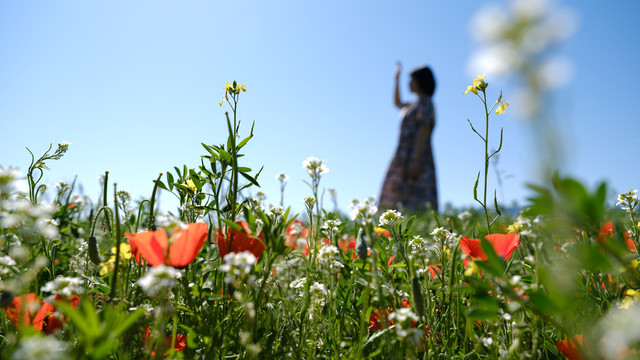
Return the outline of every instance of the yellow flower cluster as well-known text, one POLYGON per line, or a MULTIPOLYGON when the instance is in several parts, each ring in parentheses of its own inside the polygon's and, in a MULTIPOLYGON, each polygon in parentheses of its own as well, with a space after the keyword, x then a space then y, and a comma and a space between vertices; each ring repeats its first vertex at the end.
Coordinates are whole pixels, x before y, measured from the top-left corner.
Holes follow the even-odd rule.
POLYGON ((188 179, 187 179, 185 183, 183 185, 190 189, 190 190, 195 192, 197 189, 197 187, 193 181, 194 180, 188 179))
POLYGON ((246 87, 242 84, 236 84, 238 83, 234 81, 233 84, 227 83, 225 87, 225 89, 228 93, 239 94, 242 90, 242 92, 246 92, 246 87))
POLYGON ((228 83, 225 86, 225 92, 224 92, 222 100, 220 100, 219 105, 222 106, 223 102, 228 99, 228 94, 236 95, 240 93, 242 90, 242 92, 246 92, 246 87, 242 84, 238 84, 235 80, 232 84, 228 83))
MULTIPOLYGON (((115 268, 115 261, 116 247, 112 247, 111 252, 115 255, 112 255, 108 261, 100 263, 100 271, 99 273, 101 277, 107 274, 112 272, 115 268)), ((120 251, 121 259, 127 260, 131 259, 132 255, 130 251, 131 249, 130 245, 125 243, 120 243, 120 251)))
POLYGON ((468 85, 466 90, 465 90, 463 94, 468 94, 466 93, 471 92, 477 95, 478 91, 484 91, 488 85, 484 80, 485 74, 482 74, 477 76, 474 80, 472 85, 468 85))
POLYGON ((504 114, 506 110, 506 109, 509 105, 509 102, 506 100, 502 98, 501 97, 498 103, 498 107, 496 109, 496 114, 504 114))
POLYGON ((627 289, 624 294, 625 294, 625 297, 619 305, 618 308, 621 309, 629 309, 633 304, 639 300, 640 300, 640 291, 631 289, 627 289))
POLYGON ((514 233, 518 233, 522 230, 523 226, 522 224, 517 221, 515 221, 515 222, 507 227, 508 231, 514 233))

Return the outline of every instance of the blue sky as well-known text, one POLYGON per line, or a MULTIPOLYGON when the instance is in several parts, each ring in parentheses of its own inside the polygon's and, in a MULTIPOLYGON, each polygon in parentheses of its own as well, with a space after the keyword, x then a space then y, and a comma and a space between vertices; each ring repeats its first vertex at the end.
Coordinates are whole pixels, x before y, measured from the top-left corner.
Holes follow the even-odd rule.
MULTIPOLYGON (((301 161, 312 155, 325 160, 330 171, 321 181, 321 187, 337 189, 340 207, 347 212, 350 199, 377 196, 397 142, 400 120, 392 102, 393 74, 398 59, 405 65, 401 85, 405 100, 413 99, 408 91, 408 69, 427 63, 434 70, 438 84, 434 98, 438 118, 433 137, 440 203, 461 206, 473 204, 472 186, 483 164, 482 143, 469 129, 467 118, 477 123, 483 118, 481 103, 462 92, 477 74, 469 70, 469 59, 479 45, 473 39, 471 19, 488 2, 470 1, 260 1, 119 1, 97 2, 63 1, 8 1, 0 2, 0 118, 2 133, 0 166, 27 169, 30 158, 25 146, 40 154, 52 143, 72 142, 66 157, 51 164, 43 180, 50 185, 59 180, 71 182, 76 174, 84 192, 96 199, 99 193, 97 177, 108 170, 111 180, 137 197, 149 197, 157 175, 179 165, 197 166, 204 151, 199 143, 218 144, 226 140, 225 110, 218 105, 225 83, 237 80, 248 87, 240 100, 241 135, 246 135, 255 120, 255 136, 246 149, 245 166, 264 169, 259 180, 268 202, 279 203, 279 184, 273 177, 281 171, 290 176, 284 202, 300 212, 303 197, 310 195, 301 161)), ((639 3, 629 0, 608 7, 597 1, 559 2, 577 13, 578 30, 556 50, 573 62, 573 76, 568 84, 554 93, 553 116, 566 154, 561 170, 593 188, 598 181, 608 181, 612 195, 640 186, 640 171, 634 161, 639 149, 640 123, 635 109, 640 58, 639 25, 634 17, 640 9, 639 3)), ((498 165, 504 180, 497 194, 501 202, 526 204, 527 183, 536 180, 535 165, 541 150, 534 145, 530 125, 510 112, 492 120, 494 140, 502 125, 506 136, 498 165)), ((507 79, 486 78, 495 97, 501 87, 508 100, 515 86, 507 79)), ((168 193, 160 197, 167 209, 173 206, 168 193)), ((492 175, 489 189, 497 186, 492 175)), ((494 1, 506 8, 508 1, 494 1)), ((510 111, 519 105, 513 100, 510 111)))

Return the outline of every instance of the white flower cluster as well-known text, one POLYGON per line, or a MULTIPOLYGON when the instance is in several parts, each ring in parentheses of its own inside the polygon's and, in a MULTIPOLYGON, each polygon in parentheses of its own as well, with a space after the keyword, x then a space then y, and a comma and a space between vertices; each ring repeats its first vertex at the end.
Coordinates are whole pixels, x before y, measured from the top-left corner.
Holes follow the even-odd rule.
POLYGON ((310 296, 314 304, 320 307, 325 306, 327 297, 329 293, 325 285, 318 282, 314 282, 309 289, 310 296))
POLYGON ((419 235, 414 235, 409 241, 410 249, 412 256, 425 259, 430 255, 431 249, 431 244, 426 240, 419 235))
POLYGON ((182 275, 180 271, 172 267, 161 265, 162 266, 153 267, 146 272, 144 276, 139 279, 137 283, 148 295, 153 296, 166 294, 170 290, 177 285, 177 281, 182 275))
POLYGON ((389 320, 394 322, 394 328, 395 332, 399 339, 403 340, 408 338, 412 343, 417 344, 419 343, 422 332, 416 328, 412 328, 412 322, 415 321, 416 322, 420 320, 417 315, 412 312, 410 308, 399 308, 396 312, 392 312, 389 316, 389 320))
POLYGON ((220 271, 227 273, 224 279, 225 283, 235 283, 239 279, 245 278, 251 271, 257 260, 254 254, 248 251, 235 253, 233 252, 224 255, 224 263, 219 268, 220 271))
POLYGON ((47 336, 43 337, 39 336, 32 336, 21 339, 18 348, 13 354, 12 359, 19 360, 49 360, 68 359, 67 348, 67 344, 58 340, 53 336, 47 336))
POLYGON ((270 218, 272 223, 275 224, 279 223, 283 214, 284 214, 284 208, 281 206, 276 206, 269 209, 268 214, 269 218, 270 218))
POLYGON ((282 185, 286 184, 289 178, 290 177, 283 172, 282 172, 275 175, 275 179, 279 181, 282 185))
POLYGON ((361 202, 356 199, 352 199, 351 206, 352 210, 350 214, 352 220, 356 221, 359 225, 365 225, 372 222, 374 216, 378 211, 376 199, 372 197, 370 197, 361 202))
POLYGON ((311 156, 302 162, 303 168, 306 168, 308 173, 311 178, 318 178, 322 174, 329 173, 329 170, 324 163, 324 161, 313 156, 311 156))
POLYGON ((0 256, 0 276, 8 274, 11 270, 17 263, 9 256, 4 255, 6 256, 0 256))
POLYGON ((541 93, 559 88, 571 79, 573 67, 571 61, 554 51, 558 44, 570 37, 578 27, 575 12, 568 8, 556 8, 553 0, 512 0, 510 7, 494 4, 484 6, 474 17, 471 24, 472 33, 481 44, 480 48, 471 56, 468 67, 472 74, 485 73, 492 78, 502 76, 517 76, 522 84, 514 96, 518 104, 516 108, 524 117, 539 117, 540 102, 544 100, 541 93))
POLYGON ((438 227, 433 230, 431 234, 436 242, 452 248, 456 245, 456 240, 458 237, 458 235, 442 227, 438 227))
POLYGON ((68 300, 74 295, 80 295, 83 291, 83 280, 79 278, 73 277, 68 277, 60 276, 53 280, 48 282, 42 287, 41 286, 41 291, 49 293, 53 295, 58 295, 68 300))
POLYGON ((401 214, 401 213, 395 210, 388 210, 382 214, 379 219, 379 226, 383 226, 392 227, 399 222, 404 218, 401 214))
POLYGON ((305 287, 306 283, 306 277, 302 277, 291 282, 289 286, 290 288, 295 289, 299 291, 305 287))
POLYGON ((639 191, 637 190, 630 190, 630 191, 618 195, 616 206, 621 206, 621 208, 629 213, 633 212, 639 201, 638 195, 635 194, 639 191))
POLYGON ((333 237, 339 230, 339 226, 341 225, 341 221, 337 219, 333 220, 326 220, 322 226, 321 229, 325 231, 327 234, 329 238, 334 238, 333 237))
POLYGON ((316 257, 317 264, 321 267, 331 270, 339 269, 343 266, 338 260, 339 251, 337 247, 332 245, 322 245, 318 251, 317 258, 316 257))
POLYGON ((51 218, 56 210, 54 204, 38 204, 33 208, 28 200, 19 198, 17 199, 11 199, 3 201, 0 205, 0 225, 4 228, 12 228, 18 226, 22 226, 25 231, 23 234, 35 234, 45 236, 48 240, 59 236, 57 224, 51 218))

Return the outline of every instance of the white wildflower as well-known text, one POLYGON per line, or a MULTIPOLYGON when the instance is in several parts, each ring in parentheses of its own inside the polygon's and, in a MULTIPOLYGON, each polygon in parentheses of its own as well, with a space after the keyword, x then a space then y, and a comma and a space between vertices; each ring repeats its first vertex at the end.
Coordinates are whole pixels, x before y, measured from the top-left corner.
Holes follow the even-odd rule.
POLYGON ((155 267, 153 267, 146 272, 144 276, 137 281, 137 283, 148 295, 153 296, 164 294, 177 285, 177 281, 182 275, 180 271, 172 267, 162 265, 155 267))
POLYGON ((282 184, 286 184, 289 178, 285 173, 282 172, 275 175, 275 179, 279 181, 282 184))
POLYGON ((53 295, 58 295, 66 299, 71 299, 73 295, 80 295, 83 291, 83 280, 79 278, 73 277, 68 277, 60 276, 53 280, 48 282, 42 287, 41 286, 41 291, 49 293, 53 295))
POLYGON ((392 227, 403 219, 403 217, 400 212, 399 212, 395 210, 388 210, 382 214, 379 219, 379 226, 383 226, 392 227))
POLYGON ((327 269, 332 270, 339 268, 343 266, 338 260, 339 251, 337 247, 332 245, 324 245, 320 247, 316 260, 318 265, 322 267, 327 269))
POLYGON ((0 276, 9 273, 12 267, 16 265, 16 263, 11 257, 4 255, 6 256, 0 256, 0 276))
POLYGON ((13 354, 13 359, 18 360, 49 360, 66 359, 68 358, 67 351, 67 347, 66 343, 62 342, 51 336, 42 337, 40 336, 32 336, 21 339, 18 348, 13 354))
POLYGON ((472 215, 471 212, 467 211, 464 211, 460 213, 459 212, 458 216, 457 216, 460 221, 465 221, 470 218, 471 218, 472 215))
POLYGON ((359 225, 365 225, 372 222, 374 216, 378 210, 376 201, 374 197, 370 197, 365 199, 362 203, 355 199, 351 203, 352 210, 350 214, 352 220, 356 221, 359 225))
POLYGON ((228 283, 233 283, 239 279, 244 279, 251 271, 257 260, 254 254, 248 251, 235 253, 235 252, 228 253, 224 257, 224 263, 219 268, 220 271, 227 273, 227 276, 225 276, 224 281, 228 283))
POLYGON ((633 211, 638 204, 639 200, 638 195, 635 194, 639 191, 637 190, 631 190, 626 193, 619 194, 617 199, 616 206, 620 205, 622 209, 630 213, 633 211))
POLYGON ((315 282, 310 286, 309 291, 310 295, 315 304, 322 307, 326 304, 326 299, 328 295, 328 291, 325 285, 318 282, 315 282))
POLYGON ((339 231, 339 227, 341 223, 341 221, 337 219, 333 220, 326 220, 322 226, 321 229, 325 231, 328 235, 329 238, 331 238, 339 231))
POLYGON ((315 157, 311 156, 302 162, 303 168, 307 169, 309 176, 313 178, 319 177, 321 174, 325 174, 329 172, 329 170, 324 163, 324 161, 315 157))

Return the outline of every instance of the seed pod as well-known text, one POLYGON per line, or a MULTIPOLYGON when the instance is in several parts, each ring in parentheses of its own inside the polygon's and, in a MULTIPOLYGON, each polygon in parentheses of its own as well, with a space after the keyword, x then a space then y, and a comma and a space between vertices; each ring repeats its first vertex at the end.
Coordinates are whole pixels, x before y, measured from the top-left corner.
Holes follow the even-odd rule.
POLYGON ((99 253, 95 236, 90 236, 88 241, 89 257, 91 261, 97 265, 98 265, 102 262, 99 253))
POLYGON ((356 250, 357 254, 360 259, 366 260, 368 253, 367 241, 366 240, 367 237, 365 233, 364 229, 361 228, 357 236, 356 243, 356 250))
POLYGON ((0 291, 0 307, 5 307, 11 304, 13 300, 14 296, 11 292, 4 290, 2 291, 0 291))
POLYGON ((419 281, 417 277, 413 277, 412 282, 412 290, 413 294, 414 306, 418 314, 423 319, 426 313, 425 310, 424 299, 419 281))

